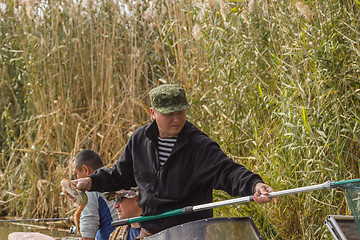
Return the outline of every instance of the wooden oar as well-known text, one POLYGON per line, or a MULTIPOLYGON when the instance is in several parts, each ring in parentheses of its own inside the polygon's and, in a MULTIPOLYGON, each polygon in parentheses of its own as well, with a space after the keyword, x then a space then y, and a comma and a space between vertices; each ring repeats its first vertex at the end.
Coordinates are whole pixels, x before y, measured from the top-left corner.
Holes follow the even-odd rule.
MULTIPOLYGON (((146 216, 142 216, 131 218, 117 220, 112 222, 111 225, 114 227, 140 222, 152 220, 162 218, 179 215, 191 213, 199 211, 206 210, 214 208, 228 205, 244 203, 253 201, 253 195, 249 196, 243 197, 211 203, 194 206, 190 206, 179 209, 169 211, 156 215, 146 216)), ((342 185, 354 183, 360 183, 360 179, 349 180, 336 182, 332 181, 328 181, 322 184, 291 189, 275 192, 270 193, 267 195, 261 197, 275 197, 305 192, 317 190, 337 187, 341 187, 342 185)))

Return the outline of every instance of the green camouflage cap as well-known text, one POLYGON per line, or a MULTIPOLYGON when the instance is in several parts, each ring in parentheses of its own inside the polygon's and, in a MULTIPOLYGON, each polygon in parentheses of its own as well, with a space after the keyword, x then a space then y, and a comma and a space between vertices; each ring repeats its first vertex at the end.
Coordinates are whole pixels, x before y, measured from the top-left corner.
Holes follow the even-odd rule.
POLYGON ((181 87, 175 84, 165 84, 157 87, 153 89, 149 92, 151 104, 154 109, 159 112, 164 114, 179 111, 186 110, 190 108, 190 106, 186 99, 185 90, 181 87))

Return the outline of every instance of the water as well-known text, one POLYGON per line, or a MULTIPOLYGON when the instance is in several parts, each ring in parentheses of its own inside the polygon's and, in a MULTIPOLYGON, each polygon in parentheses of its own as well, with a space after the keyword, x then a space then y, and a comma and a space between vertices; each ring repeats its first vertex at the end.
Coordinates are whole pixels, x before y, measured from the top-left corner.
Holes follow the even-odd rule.
POLYGON ((51 230, 44 225, 43 225, 36 223, 23 223, 25 222, 6 223, 2 222, 1 224, 0 222, 0 240, 6 240, 8 239, 8 235, 13 232, 38 232, 52 237, 56 239, 61 239, 65 237, 73 237, 74 235, 69 234, 69 229, 63 229, 51 230))

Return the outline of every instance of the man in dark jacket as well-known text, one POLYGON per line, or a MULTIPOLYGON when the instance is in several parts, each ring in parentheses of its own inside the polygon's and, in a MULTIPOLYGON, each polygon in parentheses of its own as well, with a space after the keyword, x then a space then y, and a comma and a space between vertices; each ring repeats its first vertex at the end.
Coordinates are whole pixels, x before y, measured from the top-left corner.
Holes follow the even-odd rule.
MULTIPOLYGON (((212 195, 213 189, 224 190, 232 196, 245 196, 254 194, 254 201, 258 203, 270 202, 272 198, 259 196, 273 192, 272 188, 264 183, 259 175, 255 174, 226 156, 217 143, 212 140, 204 133, 186 120, 186 110, 190 107, 186 99, 184 89, 176 85, 166 84, 153 89, 149 93, 152 106, 150 110, 153 122, 137 129, 130 138, 120 158, 113 167, 99 170, 88 177, 74 181, 79 189, 84 190, 109 192, 138 186, 140 191, 139 204, 143 212, 143 216, 154 215, 170 210, 212 202, 212 195)), ((164 229, 187 222, 212 217, 213 215, 212 209, 188 214, 143 222, 139 224, 151 233, 156 233, 164 229)))

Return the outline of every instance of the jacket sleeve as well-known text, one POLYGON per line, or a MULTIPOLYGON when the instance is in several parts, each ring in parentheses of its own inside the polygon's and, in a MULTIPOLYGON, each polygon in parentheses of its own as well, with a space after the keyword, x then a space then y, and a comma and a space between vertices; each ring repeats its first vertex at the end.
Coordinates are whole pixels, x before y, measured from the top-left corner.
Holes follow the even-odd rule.
POLYGON ((92 181, 92 185, 90 191, 109 192, 116 191, 122 189, 127 189, 131 187, 136 185, 133 172, 133 164, 132 153, 133 135, 127 144, 124 149, 119 159, 115 164, 115 165, 109 168, 105 168, 97 169, 93 174, 89 175, 92 181))
POLYGON ((100 222, 100 218, 98 212, 99 207, 97 194, 94 192, 86 192, 88 198, 88 202, 81 214, 80 223, 80 228, 81 236, 87 238, 95 238, 97 230, 98 230, 100 222))
POLYGON ((231 159, 227 157, 225 153, 221 150, 219 145, 208 137, 206 137, 205 141, 201 141, 201 144, 197 145, 199 150, 197 156, 196 161, 198 165, 198 169, 204 169, 200 173, 204 184, 212 184, 213 188, 220 190, 224 190, 232 196, 243 196, 252 195, 254 192, 254 188, 256 184, 263 181, 259 175, 252 172, 243 166, 235 162, 231 159))

